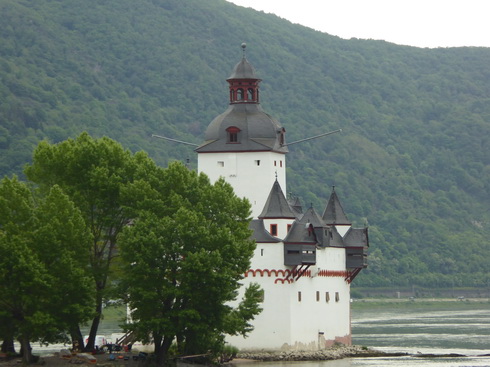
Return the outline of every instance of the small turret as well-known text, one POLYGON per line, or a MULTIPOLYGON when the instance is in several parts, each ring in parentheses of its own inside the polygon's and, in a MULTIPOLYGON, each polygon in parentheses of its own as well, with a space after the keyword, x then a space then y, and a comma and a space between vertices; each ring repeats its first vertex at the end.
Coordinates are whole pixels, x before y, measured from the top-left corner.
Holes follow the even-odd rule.
POLYGON ((336 226, 339 233, 343 236, 351 226, 352 224, 348 219, 345 213, 335 190, 335 186, 332 186, 332 192, 329 199, 326 207, 322 217, 326 224, 330 226, 336 226))

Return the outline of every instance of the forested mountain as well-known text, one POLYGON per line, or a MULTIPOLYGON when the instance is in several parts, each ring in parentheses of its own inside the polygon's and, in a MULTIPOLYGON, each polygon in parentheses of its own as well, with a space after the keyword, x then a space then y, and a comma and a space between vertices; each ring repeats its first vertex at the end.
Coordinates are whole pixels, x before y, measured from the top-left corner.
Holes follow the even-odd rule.
POLYGON ((334 184, 350 219, 358 225, 370 225, 370 267, 354 280, 357 285, 490 286, 490 171, 490 48, 423 49, 370 40, 345 40, 297 25, 275 16, 235 6, 223 0, 0 0, 0 175, 22 174, 22 166, 30 160, 33 149, 41 139, 57 142, 85 131, 96 137, 109 136, 133 151, 144 150, 160 165, 189 158, 191 167, 196 167, 196 155, 189 146, 153 139, 150 134, 159 134, 194 143, 202 142, 204 130, 213 118, 227 109, 228 93, 226 79, 242 56, 241 43, 247 41, 247 56, 261 78, 261 98, 263 109, 280 120, 287 131, 287 140, 294 141, 342 127, 342 133, 291 146, 288 158, 288 191, 300 197, 305 208, 312 203, 321 213, 334 184))

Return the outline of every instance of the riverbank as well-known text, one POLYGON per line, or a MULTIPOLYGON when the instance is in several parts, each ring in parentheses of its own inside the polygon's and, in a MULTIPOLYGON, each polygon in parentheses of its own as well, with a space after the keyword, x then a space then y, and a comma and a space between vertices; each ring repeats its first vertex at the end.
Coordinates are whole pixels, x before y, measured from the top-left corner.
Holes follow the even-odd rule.
POLYGON ((356 357, 359 358, 373 357, 390 356, 397 356, 408 355, 405 353, 387 353, 359 346, 335 346, 326 349, 313 351, 262 351, 240 352, 237 355, 237 360, 233 360, 229 363, 235 364, 239 361, 250 361, 250 360, 263 362, 276 361, 310 361, 333 360, 356 357))
MULTIPOLYGON (((314 351, 263 351, 239 352, 235 359, 224 364, 229 365, 236 365, 248 362, 292 361, 311 361, 334 360, 357 357, 355 358, 389 356, 399 356, 408 355, 405 353, 386 353, 364 347, 356 346, 335 346, 326 349, 314 351)), ((91 365, 100 366, 137 367, 141 366, 141 361, 134 359, 132 353, 125 353, 117 354, 115 359, 111 361, 108 354, 102 354, 93 356, 82 353, 79 355, 69 355, 57 352, 53 355, 41 357, 33 366, 56 367, 68 367, 74 364, 85 366, 91 365)), ((21 362, 20 358, 14 358, 7 360, 0 359, 0 367, 10 367, 19 366, 21 362)))

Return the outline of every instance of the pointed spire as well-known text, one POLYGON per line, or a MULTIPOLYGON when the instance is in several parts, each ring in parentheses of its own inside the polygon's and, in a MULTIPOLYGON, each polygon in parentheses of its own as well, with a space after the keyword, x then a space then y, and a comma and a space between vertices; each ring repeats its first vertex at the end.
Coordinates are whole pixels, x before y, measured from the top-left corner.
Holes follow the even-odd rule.
POLYGON ((278 181, 276 176, 276 179, 270 192, 263 210, 261 214, 257 217, 261 219, 266 218, 276 218, 295 219, 296 217, 289 205, 286 199, 278 181))
POLYGON ((322 217, 328 225, 350 225, 352 224, 348 219, 343 209, 339 199, 335 191, 335 186, 332 186, 332 192, 331 194, 325 210, 322 217))

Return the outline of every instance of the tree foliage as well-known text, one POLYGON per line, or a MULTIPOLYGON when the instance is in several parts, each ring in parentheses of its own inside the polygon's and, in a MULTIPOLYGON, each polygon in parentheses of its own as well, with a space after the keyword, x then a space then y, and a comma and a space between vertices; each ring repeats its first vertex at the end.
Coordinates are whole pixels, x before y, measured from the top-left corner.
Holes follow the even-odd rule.
POLYGON ((2 296, 0 300, 0 339, 5 340, 18 339, 21 343, 24 363, 32 362, 30 343, 34 341, 48 342, 67 341, 67 335, 73 327, 88 320, 92 314, 92 280, 87 268, 89 256, 90 234, 79 211, 57 185, 52 187, 45 196, 34 195, 28 186, 14 178, 4 178, 0 183, 0 292, 2 296))
MULTIPOLYGON (((103 301, 107 296, 112 262, 116 254, 116 247, 118 235, 131 217, 131 211, 125 209, 124 187, 132 183, 140 174, 144 174, 144 169, 137 166, 148 164, 148 157, 142 153, 132 154, 118 143, 108 138, 94 139, 85 132, 75 139, 71 139, 55 144, 50 144, 45 141, 41 142, 34 152, 32 164, 26 166, 25 173, 29 179, 39 185, 40 189, 45 191, 56 185, 62 188, 79 209, 83 216, 85 224, 92 234, 91 253, 89 262, 94 281, 93 287, 95 296, 94 315, 86 348, 91 350, 94 345, 95 338, 102 314, 103 301)), ((76 333, 80 339, 81 335, 77 329, 76 333)))
POLYGON ((179 163, 174 163, 164 170, 157 170, 159 185, 152 190, 137 183, 130 190, 137 206, 137 215, 131 225, 125 228, 119 243, 124 270, 122 274, 123 294, 127 294, 127 299, 131 312, 132 323, 126 327, 134 332, 144 341, 153 340, 158 363, 163 365, 172 342, 176 341, 181 354, 206 353, 210 350, 216 350, 223 345, 223 334, 245 334, 251 329, 248 323, 260 310, 257 304, 259 290, 257 286, 249 288, 244 299, 238 308, 234 309, 228 303, 236 299, 240 282, 249 266, 255 244, 250 238, 249 222, 250 206, 246 200, 236 197, 231 187, 222 180, 212 185, 204 174, 199 175, 179 163))

